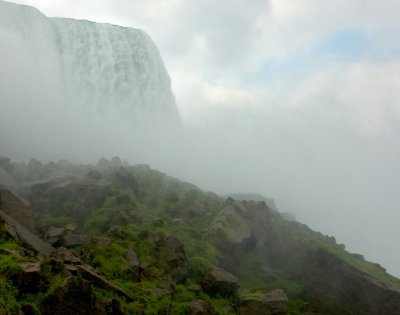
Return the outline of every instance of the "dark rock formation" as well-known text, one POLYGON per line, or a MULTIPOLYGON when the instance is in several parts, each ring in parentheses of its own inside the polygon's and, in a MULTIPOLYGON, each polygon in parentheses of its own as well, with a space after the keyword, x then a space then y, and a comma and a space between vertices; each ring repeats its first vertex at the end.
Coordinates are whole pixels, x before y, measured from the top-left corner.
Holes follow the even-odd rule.
POLYGON ((215 314, 215 311, 210 303, 211 302, 200 300, 194 300, 189 303, 187 307, 187 313, 190 315, 211 315, 215 314))
POLYGON ((161 257, 159 258, 166 262, 167 268, 167 273, 171 276, 173 280, 179 283, 185 281, 187 277, 189 272, 189 268, 188 261, 185 249, 183 244, 177 238, 172 236, 168 236, 162 233, 150 233, 147 238, 149 242, 153 244, 155 253, 157 255, 161 257))
POLYGON ((56 314, 71 315, 104 314, 106 314, 98 304, 92 290, 90 283, 76 276, 73 276, 66 279, 64 283, 52 293, 44 299, 41 310, 43 315, 52 315, 56 314))
POLYGON ((245 201, 240 202, 236 201, 228 200, 229 204, 219 213, 215 219, 210 231, 215 244, 223 252, 222 266, 229 270, 233 270, 235 266, 235 262, 239 260, 248 251, 254 248, 265 250, 271 218, 271 210, 266 206, 265 202, 245 201))
POLYGON ((63 247, 61 247, 57 249, 56 250, 53 254, 54 257, 61 259, 64 263, 69 264, 76 265, 81 263, 80 259, 74 255, 71 251, 63 247))
POLYGON ((63 238, 63 245, 68 248, 69 247, 86 246, 90 243, 91 239, 91 236, 84 234, 73 234, 72 233, 65 235, 63 238))
POLYGON ((18 197, 9 191, 5 190, 0 190, 0 210, 7 214, 14 219, 21 225, 32 232, 34 232, 36 228, 36 223, 32 213, 27 202, 18 197))
POLYGON ((77 266, 79 274, 84 278, 84 279, 88 281, 93 285, 102 289, 114 292, 115 293, 126 298, 127 300, 131 301, 132 297, 127 293, 119 287, 112 283, 108 281, 104 278, 100 276, 93 271, 89 269, 89 268, 82 265, 77 266))
POLYGON ((73 179, 69 177, 65 177, 33 185, 31 189, 32 210, 41 214, 50 214, 56 216, 68 216, 73 217, 78 226, 82 226, 93 210, 101 206, 106 198, 112 194, 111 184, 107 181, 103 179, 95 179, 87 177, 80 180, 73 179))
POLYGON ((39 254, 46 256, 50 255, 55 249, 48 243, 44 241, 34 234, 27 229, 14 219, 2 211, 0 211, 0 219, 5 225, 5 227, 9 234, 13 236, 15 239, 23 244, 28 248, 33 250, 39 254))
POLYGON ((18 289, 20 294, 35 293, 40 291, 45 290, 44 285, 46 281, 45 277, 41 274, 41 263, 39 262, 33 263, 27 262, 21 264, 22 269, 21 273, 16 280, 18 289))
POLYGON ((240 303, 240 315, 283 315, 287 314, 288 310, 288 305, 289 301, 287 296, 281 289, 276 289, 265 294, 249 294, 241 298, 240 303))
POLYGON ((46 234, 46 237, 49 238, 59 238, 65 234, 66 230, 64 227, 57 227, 51 226, 48 230, 46 234))
POLYGON ((133 175, 127 171, 124 167, 120 167, 116 173, 115 174, 117 180, 120 186, 124 188, 130 188, 137 195, 139 192, 139 186, 137 181, 133 175))
POLYGON ((220 296, 229 297, 236 296, 239 288, 240 287, 239 280, 237 277, 220 268, 216 267, 211 267, 208 271, 204 278, 201 282, 201 286, 204 291, 209 294, 213 296, 220 295, 220 296))
POLYGON ((140 274, 140 264, 136 253, 130 248, 128 248, 126 257, 128 265, 128 271, 132 276, 132 277, 136 282, 139 278, 140 274))
POLYGON ((168 267, 168 271, 173 280, 177 282, 184 282, 189 272, 189 267, 185 249, 183 244, 176 238, 169 235, 165 240, 163 246, 163 250, 164 254, 162 258, 167 263, 168 267))
POLYGON ((358 270, 335 255, 331 254, 311 243, 295 239, 286 231, 272 236, 268 248, 269 265, 278 267, 288 276, 304 286, 303 298, 321 311, 327 314, 340 314, 344 313, 353 315, 400 314, 400 292, 390 288, 358 270))

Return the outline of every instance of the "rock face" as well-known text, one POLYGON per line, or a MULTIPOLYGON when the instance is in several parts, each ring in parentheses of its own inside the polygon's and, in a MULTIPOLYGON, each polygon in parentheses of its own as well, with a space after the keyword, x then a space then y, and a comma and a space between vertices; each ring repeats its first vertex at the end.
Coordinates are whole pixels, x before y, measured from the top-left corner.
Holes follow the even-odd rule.
POLYGON ((7 190, 0 190, 0 210, 7 214, 14 219, 20 224, 32 232, 34 232, 36 225, 35 221, 31 212, 27 204, 11 192, 7 190))
MULTIPOLYGON (((310 243, 293 238, 288 231, 271 236, 268 248, 269 265, 278 267, 288 276, 304 286, 304 299, 317 306, 319 311, 329 314, 373 315, 378 314, 400 314, 400 291, 391 289, 353 267, 338 257, 325 251, 310 243)), ((295 227, 298 223, 292 223, 295 227)))
POLYGON ((168 274, 172 277, 173 280, 179 283, 185 281, 187 276, 189 272, 189 267, 185 249, 183 244, 177 238, 172 236, 168 236, 162 233, 152 233, 148 235, 148 239, 153 245, 155 254, 159 256, 159 258, 166 262, 166 266, 168 274))
POLYGON ((38 184, 32 185, 31 190, 32 208, 35 212, 42 213, 48 213, 55 216, 64 216, 66 212, 70 215, 74 215, 78 221, 78 226, 82 225, 93 210, 101 206, 106 198, 111 195, 111 187, 110 183, 102 179, 85 178, 78 180, 67 177, 49 181, 38 184))
POLYGON ((240 315, 286 315, 288 311, 288 305, 289 301, 287 296, 281 289, 276 289, 265 294, 250 294, 244 297, 240 301, 240 315))
POLYGON ((78 271, 82 276, 85 280, 89 281, 92 285, 96 286, 102 289, 111 291, 119 295, 124 297, 128 300, 132 300, 132 298, 123 290, 119 287, 113 284, 97 274, 88 268, 82 265, 78 265, 77 267, 78 271))
POLYGON ((184 246, 177 238, 169 236, 165 240, 163 247, 164 255, 163 259, 164 259, 168 266, 169 272, 172 278, 173 279, 178 282, 184 282, 188 274, 189 267, 188 264, 186 253, 184 246))
POLYGON ((76 276, 73 276, 66 279, 62 286, 56 289, 53 293, 46 297, 42 305, 42 314, 47 315, 61 314, 66 315, 76 315, 99 314, 105 314, 104 312, 97 303, 96 299, 93 293, 90 283, 76 276))
POLYGON ((27 262, 21 265, 22 269, 22 273, 19 277, 17 286, 21 294, 31 293, 35 293, 39 291, 45 282, 45 278, 42 275, 40 266, 41 266, 40 262, 33 263, 27 262))
POLYGON ((201 283, 201 287, 202 287, 204 291, 213 296, 219 295, 227 297, 236 296, 238 290, 240 286, 239 279, 235 276, 220 268, 216 267, 211 267, 207 273, 201 283))
POLYGON ((266 206, 265 202, 245 201, 235 201, 227 199, 230 203, 217 216, 211 229, 211 234, 214 241, 217 246, 224 254, 222 265, 229 270, 233 269, 236 261, 240 259, 246 251, 256 248, 261 250, 265 249, 268 236, 268 232, 270 224, 271 210, 266 206))
POLYGON ((137 254, 130 248, 128 248, 126 257, 128 266, 128 272, 131 274, 134 281, 137 281, 139 278, 140 269, 140 265, 137 254))
POLYGON ((121 187, 126 188, 131 188, 133 192, 137 195, 139 192, 139 186, 137 181, 134 176, 130 173, 124 168, 120 167, 116 173, 116 178, 121 186, 121 187))
POLYGON ((190 315, 211 315, 215 314, 215 312, 212 306, 209 302, 201 300, 194 300, 189 303, 187 309, 187 313, 190 315))
POLYGON ((72 234, 68 234, 63 237, 63 245, 68 248, 69 247, 83 246, 87 246, 91 240, 91 238, 89 235, 83 234, 74 234, 70 233, 72 234))
POLYGON ((31 232, 14 219, 0 210, 0 219, 5 225, 6 230, 17 240, 23 243, 27 247, 42 255, 49 256, 55 249, 48 243, 42 240, 37 236, 31 232))

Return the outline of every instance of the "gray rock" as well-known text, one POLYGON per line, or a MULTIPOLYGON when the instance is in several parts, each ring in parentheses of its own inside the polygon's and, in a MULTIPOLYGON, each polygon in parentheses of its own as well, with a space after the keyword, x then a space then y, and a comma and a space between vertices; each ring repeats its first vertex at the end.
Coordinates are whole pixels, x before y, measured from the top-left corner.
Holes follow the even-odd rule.
POLYGON ((76 265, 81 263, 80 259, 74 255, 71 251, 63 247, 61 247, 57 249, 53 255, 58 258, 62 260, 63 262, 67 264, 71 264, 76 265))
POLYGON ((194 300, 189 303, 187 307, 187 313, 190 315, 210 315, 215 314, 215 311, 212 306, 210 302, 201 300, 194 300))
POLYGON ((95 238, 96 241, 99 246, 104 247, 108 246, 111 242, 112 241, 111 237, 103 236, 99 236, 95 238))
POLYGON ((44 299, 41 309, 42 314, 47 315, 61 314, 66 315, 75 315, 98 314, 106 314, 98 305, 90 283, 76 276, 73 276, 66 279, 62 285, 44 299))
POLYGON ((126 256, 129 268, 139 267, 139 261, 136 253, 130 248, 128 248, 127 252, 127 256, 126 256))
POLYGON ((27 229, 14 219, 2 211, 0 211, 0 221, 4 222, 6 230, 12 237, 21 242, 27 247, 44 256, 49 256, 55 249, 48 243, 44 241, 34 234, 27 229))
POLYGON ((86 246, 90 243, 91 239, 92 238, 88 235, 84 234, 68 234, 63 237, 63 242, 62 242, 65 247, 85 246, 86 246))
POLYGON ((240 314, 245 315, 283 315, 287 314, 289 301, 287 295, 283 291, 279 289, 275 289, 265 294, 250 294, 241 298, 240 303, 240 314))
POLYGON ((113 292, 120 296, 125 297, 128 301, 132 301, 132 297, 126 292, 122 289, 116 285, 108 281, 104 278, 97 274, 93 271, 89 269, 89 268, 82 265, 78 265, 76 266, 77 268, 79 273, 84 279, 88 281, 93 285, 101 289, 108 290, 113 292))
POLYGON ((44 278, 41 272, 41 263, 39 262, 32 263, 32 262, 21 263, 22 273, 18 276, 17 283, 18 291, 22 294, 31 293, 35 293, 40 291, 40 284, 44 278))
POLYGON ((204 278, 201 282, 201 286, 205 292, 213 296, 220 295, 225 297, 236 296, 238 290, 240 286, 238 278, 230 273, 220 268, 214 266, 210 268, 204 278))
POLYGON ((51 226, 48 230, 46 234, 46 237, 50 239, 51 238, 59 238, 65 234, 66 230, 64 227, 57 227, 51 226))
POLYGON ((171 290, 162 288, 147 288, 149 289, 145 289, 144 291, 154 295, 158 298, 160 298, 167 295, 169 295, 173 292, 171 290))

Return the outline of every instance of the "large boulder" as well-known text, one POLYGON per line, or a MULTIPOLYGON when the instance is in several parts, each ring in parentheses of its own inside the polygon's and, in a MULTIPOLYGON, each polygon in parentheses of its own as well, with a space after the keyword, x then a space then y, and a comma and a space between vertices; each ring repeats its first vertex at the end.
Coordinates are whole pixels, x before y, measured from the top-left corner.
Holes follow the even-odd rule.
POLYGON ((121 296, 130 301, 132 301, 132 297, 122 289, 116 285, 110 282, 96 273, 92 270, 82 265, 78 265, 76 266, 77 268, 79 273, 85 280, 89 281, 92 285, 104 290, 111 291, 120 296, 121 296))
POLYGON ((210 234, 214 243, 223 255, 221 265, 228 270, 234 270, 236 262, 240 260, 247 252, 255 248, 262 251, 266 248, 266 244, 268 240, 268 235, 271 218, 271 209, 267 207, 266 202, 244 201, 236 201, 228 198, 226 207, 217 215, 210 229, 210 234))
POLYGON ((2 211, 0 209, 0 223, 4 223, 5 229, 10 236, 21 243, 26 247, 43 256, 49 256, 55 249, 48 243, 44 241, 34 234, 32 232, 22 225, 16 220, 2 211))
POLYGON ((50 239, 51 238, 59 238, 65 234, 66 230, 64 227, 59 227, 51 226, 48 230, 46 234, 46 238, 50 239))
POLYGON ((91 236, 84 234, 74 234, 70 233, 72 234, 68 234, 63 237, 63 245, 68 248, 69 247, 75 247, 86 246, 90 243, 91 239, 91 236))
POLYGON ((163 260, 167 263, 169 274, 171 275, 172 279, 178 282, 184 282, 189 272, 189 267, 185 249, 183 244, 177 238, 172 236, 168 236, 165 240, 163 247, 163 253, 164 251, 163 260))
POLYGON ((287 295, 283 291, 279 289, 275 289, 265 294, 260 293, 256 294, 249 294, 241 298, 240 303, 240 315, 283 315, 287 314, 288 310, 288 305, 289 301, 287 295))
POLYGON ((135 177, 130 173, 123 167, 120 167, 116 173, 115 174, 117 180, 120 186, 124 188, 130 188, 136 194, 140 193, 139 192, 139 185, 135 177))
POLYGON ((130 248, 128 248, 126 256, 128 267, 128 271, 131 275, 132 277, 135 281, 139 280, 140 272, 140 265, 137 254, 130 248))
POLYGON ((182 242, 180 242, 177 238, 173 236, 169 236, 163 233, 149 233, 146 238, 149 242, 153 248, 154 254, 158 256, 160 259, 166 263, 166 271, 172 278, 176 282, 181 283, 185 281, 189 273, 189 266, 185 248, 182 242))
POLYGON ((44 287, 43 284, 45 284, 46 280, 41 271, 41 262, 26 262, 21 264, 22 270, 17 279, 15 279, 17 284, 18 290, 21 294, 34 293, 41 291, 44 287))
POLYGON ((201 282, 201 286, 204 291, 209 294, 213 296, 219 295, 226 297, 233 297, 237 295, 237 292, 240 286, 238 278, 230 273, 216 266, 210 268, 201 282))
POLYGON ((215 314, 215 311, 212 306, 210 302, 201 300, 194 300, 189 303, 187 307, 187 313, 190 315, 211 315, 215 314))
POLYGON ((71 315, 104 314, 105 314, 104 310, 98 305, 91 286, 89 282, 75 276, 73 276, 66 279, 62 285, 44 299, 41 309, 43 315, 52 315, 56 314, 71 315))

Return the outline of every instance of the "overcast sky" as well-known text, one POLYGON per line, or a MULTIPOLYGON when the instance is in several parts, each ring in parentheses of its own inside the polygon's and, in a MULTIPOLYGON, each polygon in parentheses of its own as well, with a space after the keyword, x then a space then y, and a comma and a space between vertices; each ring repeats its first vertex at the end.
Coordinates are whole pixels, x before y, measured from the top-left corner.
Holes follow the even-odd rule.
MULTIPOLYGON (((69 17, 109 23, 143 29, 150 35, 159 49, 172 80, 172 87, 182 119, 186 124, 200 128, 222 127, 220 133, 232 133, 241 145, 247 143, 246 147, 234 152, 239 156, 247 154, 244 164, 250 166, 237 173, 248 189, 274 197, 284 210, 292 211, 312 227, 334 235, 352 250, 362 252, 369 259, 380 262, 391 272, 400 277, 399 253, 394 245, 399 239, 400 203, 397 195, 400 182, 400 128, 400 39, 400 0, 337 0, 333 1, 317 0, 218 0, 158 0, 25 0, 12 2, 33 5, 48 16, 69 17), (266 183, 261 190, 260 169, 266 170, 263 179, 266 183), (246 137, 243 143, 238 131, 242 130, 246 137), (252 154, 260 158, 249 159, 252 154), (262 146, 269 150, 257 150, 262 146)), ((199 176, 198 181, 205 186, 217 189, 221 183, 215 178, 215 186, 199 176)), ((227 190, 241 187, 232 184, 227 190)))

